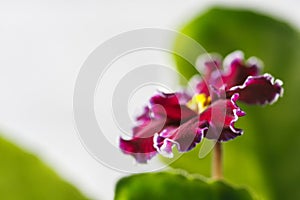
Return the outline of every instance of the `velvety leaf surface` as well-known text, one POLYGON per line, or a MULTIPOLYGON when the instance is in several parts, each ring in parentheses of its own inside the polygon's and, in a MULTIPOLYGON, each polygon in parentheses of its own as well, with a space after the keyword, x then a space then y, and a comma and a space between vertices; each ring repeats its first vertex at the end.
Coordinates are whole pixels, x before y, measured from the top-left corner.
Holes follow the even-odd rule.
POLYGON ((135 175, 123 178, 117 183, 115 195, 115 200, 160 200, 168 199, 177 200, 189 199, 190 200, 228 200, 226 199, 235 200, 248 200, 253 199, 250 194, 246 189, 237 188, 233 187, 226 183, 220 181, 214 182, 207 182, 199 178, 189 178, 183 175, 175 173, 159 172, 161 173, 151 173, 135 175))
POLYGON ((36 157, 26 152, 0 137, 0 195, 2 200, 82 200, 87 199, 74 187, 59 177, 48 167, 44 164, 36 157))
MULTIPOLYGON (((268 16, 245 10, 216 7, 193 19, 184 26, 181 31, 198 41, 209 52, 219 52, 223 56, 237 49, 244 51, 246 57, 256 56, 265 62, 264 72, 270 73, 284 82, 285 96, 272 106, 261 107, 257 106, 246 106, 239 104, 248 115, 238 121, 237 126, 244 129, 244 135, 234 140, 224 144, 224 174, 227 180, 236 184, 249 185, 259 196, 265 199, 300 199, 300 191, 297 186, 300 178, 299 168, 300 164, 300 134, 297 133, 300 128, 300 111, 299 102, 300 96, 299 87, 300 81, 299 77, 300 71, 300 43, 298 31, 286 23, 268 16)), ((210 156, 201 160, 197 159, 199 147, 183 156, 171 165, 175 168, 181 168, 191 172, 210 176, 210 156)), ((183 60, 176 57, 177 68, 187 79, 197 72, 193 66, 188 64, 183 60)), ((180 41, 176 41, 174 48, 189 51, 189 47, 180 41)))

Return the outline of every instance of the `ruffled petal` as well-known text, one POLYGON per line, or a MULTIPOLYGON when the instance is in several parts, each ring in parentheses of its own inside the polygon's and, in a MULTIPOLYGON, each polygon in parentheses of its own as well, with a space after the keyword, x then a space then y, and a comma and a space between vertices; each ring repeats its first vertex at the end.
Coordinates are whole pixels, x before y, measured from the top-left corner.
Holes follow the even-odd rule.
POLYGON ((273 76, 269 74, 263 74, 265 75, 257 76, 252 76, 248 77, 246 81, 240 86, 236 86, 232 88, 227 92, 229 96, 235 93, 239 93, 239 100, 248 104, 261 104, 259 105, 271 104, 277 101, 278 98, 283 95, 282 81, 278 80, 275 81, 273 76))
POLYGON ((197 93, 203 93, 207 95, 212 95, 209 93, 214 92, 210 89, 215 88, 219 89, 224 87, 229 88, 234 86, 243 84, 245 80, 246 80, 248 76, 254 76, 259 75, 262 66, 261 62, 257 59, 253 57, 244 62, 244 54, 240 51, 236 51, 227 56, 224 61, 223 65, 224 69, 222 67, 220 59, 212 59, 207 56, 201 57, 198 65, 199 71, 204 73, 196 86, 197 93))
POLYGON ((149 107, 147 106, 145 106, 143 111, 142 114, 141 114, 135 118, 137 122, 138 121, 143 122, 151 120, 151 111, 149 107))
POLYGON ((197 58, 196 66, 198 70, 202 76, 203 77, 199 78, 198 83, 196 86, 196 90, 198 94, 202 93, 207 95, 208 97, 210 94, 210 85, 214 85, 215 79, 215 72, 221 70, 222 66, 222 61, 220 57, 216 55, 210 55, 205 54, 200 56, 199 56, 198 60, 197 58))
POLYGON ((120 142, 119 146, 123 153, 131 155, 140 163, 145 163, 155 155, 157 154, 156 150, 153 145, 153 138, 155 134, 155 133, 159 132, 164 129, 165 125, 165 121, 160 119, 158 120, 153 120, 145 121, 141 124, 133 128, 133 135, 132 139, 128 140, 126 140, 122 138, 120 138, 120 142))
POLYGON ((197 114, 182 103, 187 102, 187 96, 182 93, 175 93, 169 94, 161 93, 154 96, 150 99, 150 107, 145 107, 143 113, 136 118, 138 125, 133 128, 132 138, 128 140, 120 138, 120 147, 123 153, 131 155, 140 163, 145 163, 155 155, 157 154, 156 148, 154 148, 153 136, 157 133, 159 133, 170 126, 179 126, 181 122, 185 121, 197 115, 197 114))
POLYGON ((224 83, 225 83, 227 88, 230 88, 237 85, 242 85, 249 75, 250 76, 258 76, 262 67, 259 61, 255 58, 250 58, 246 63, 244 60, 244 56, 242 52, 240 51, 236 51, 227 56, 224 61, 224 68, 225 74, 221 76, 224 83))
POLYGON ((153 146, 153 137, 148 137, 150 138, 134 138, 130 140, 125 140, 121 138, 120 139, 120 149, 121 149, 123 153, 131 155, 135 158, 137 162, 142 163, 147 163, 147 161, 157 154, 157 152, 155 148, 153 146))
POLYGON ((215 54, 203 54, 198 57, 196 63, 196 68, 205 79, 210 79, 214 71, 219 70, 222 68, 222 60, 220 56, 215 54))
POLYGON ((197 143, 200 143, 205 134, 205 132, 208 128, 206 123, 203 123, 199 121, 198 116, 191 119, 180 126, 175 130, 171 138, 173 140, 178 144, 177 146, 179 151, 182 152, 188 151, 192 149, 196 146, 197 143))
POLYGON ((174 127, 169 127, 165 129, 161 132, 158 134, 157 132, 154 136, 154 146, 159 153, 165 157, 172 158, 173 156, 173 154, 172 149, 175 143, 176 142, 170 139, 174 131, 177 127, 172 126, 174 127))
POLYGON ((185 103, 186 101, 186 96, 182 94, 178 93, 172 93, 168 94, 164 93, 160 93, 160 94, 153 96, 150 100, 150 108, 155 118, 165 117, 166 118, 170 121, 179 122, 185 121, 197 115, 194 111, 187 107, 183 102, 185 103))
POLYGON ((201 78, 196 86, 196 92, 200 94, 205 94, 206 96, 210 96, 209 85, 209 80, 206 80, 201 78))
POLYGON ((200 121, 206 121, 209 125, 209 129, 205 137, 211 139, 217 140, 221 142, 223 141, 227 141, 236 137, 242 134, 242 130, 235 127, 234 125, 238 118, 244 116, 245 114, 236 104, 237 99, 239 98, 239 94, 233 94, 231 99, 221 100, 216 101, 210 106, 202 113, 200 115, 200 121))
POLYGON ((198 116, 191 119, 180 126, 176 128, 177 127, 172 127, 168 129, 166 129, 159 134, 156 134, 154 138, 154 145, 157 150, 163 155, 167 157, 171 157, 173 156, 172 152, 172 148, 175 144, 180 152, 185 152, 190 150, 195 147, 197 143, 201 142, 201 141, 204 136, 207 129, 208 129, 207 124, 199 122, 198 116))

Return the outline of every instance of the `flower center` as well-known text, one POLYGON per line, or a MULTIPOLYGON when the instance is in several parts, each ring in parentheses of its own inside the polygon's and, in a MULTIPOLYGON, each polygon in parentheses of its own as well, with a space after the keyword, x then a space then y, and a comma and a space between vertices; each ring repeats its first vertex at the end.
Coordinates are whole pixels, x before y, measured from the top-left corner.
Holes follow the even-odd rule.
POLYGON ((192 99, 186 104, 187 106, 188 107, 193 110, 199 114, 204 111, 211 102, 211 100, 210 96, 206 96, 205 94, 198 94, 194 95, 192 99))

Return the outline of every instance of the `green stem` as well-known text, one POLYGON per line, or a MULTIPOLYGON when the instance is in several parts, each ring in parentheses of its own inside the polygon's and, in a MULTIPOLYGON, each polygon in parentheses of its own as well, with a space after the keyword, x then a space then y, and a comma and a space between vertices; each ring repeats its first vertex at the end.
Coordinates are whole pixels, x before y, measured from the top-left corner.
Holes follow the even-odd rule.
POLYGON ((212 173, 212 178, 216 180, 218 180, 222 179, 223 175, 222 174, 222 147, 220 142, 217 142, 214 147, 213 157, 213 161, 212 168, 213 166, 212 173))

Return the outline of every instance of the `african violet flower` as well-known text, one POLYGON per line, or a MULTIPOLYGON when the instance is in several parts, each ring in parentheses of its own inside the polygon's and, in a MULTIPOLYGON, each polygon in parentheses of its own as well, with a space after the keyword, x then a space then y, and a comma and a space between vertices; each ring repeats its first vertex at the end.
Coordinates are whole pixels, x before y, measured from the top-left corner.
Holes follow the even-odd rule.
POLYGON ((134 156, 137 161, 141 163, 145 163, 158 153, 172 158, 172 147, 176 145, 180 152, 185 152, 190 150, 196 146, 204 137, 222 142, 230 140, 242 134, 243 130, 235 127, 235 122, 246 113, 240 109, 236 103, 238 100, 247 104, 260 104, 258 105, 270 104, 276 101, 283 92, 282 83, 280 80, 276 80, 269 74, 260 75, 261 67, 257 59, 252 58, 245 62, 242 52, 237 51, 226 57, 223 63, 216 57, 201 57, 198 61, 197 66, 203 76, 203 79, 198 79, 194 93, 196 94, 191 95, 186 92, 165 94, 167 93, 160 93, 152 97, 149 105, 145 107, 143 113, 136 118, 138 124, 133 129, 133 135, 131 139, 127 140, 120 138, 120 148, 124 153, 134 156))

